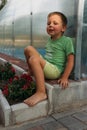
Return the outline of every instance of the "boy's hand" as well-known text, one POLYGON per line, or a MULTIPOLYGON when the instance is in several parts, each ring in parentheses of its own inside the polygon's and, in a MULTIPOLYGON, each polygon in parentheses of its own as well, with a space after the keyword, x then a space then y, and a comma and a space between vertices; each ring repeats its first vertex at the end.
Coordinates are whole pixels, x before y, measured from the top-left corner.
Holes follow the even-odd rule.
POLYGON ((58 83, 62 88, 63 89, 67 88, 69 83, 68 79, 64 78, 60 78, 58 81, 58 83))
POLYGON ((58 84, 60 84, 60 85, 63 89, 67 88, 69 83, 68 79, 71 72, 73 68, 74 64, 74 55, 73 54, 69 54, 67 58, 67 62, 64 72, 59 80, 58 79, 58 84))

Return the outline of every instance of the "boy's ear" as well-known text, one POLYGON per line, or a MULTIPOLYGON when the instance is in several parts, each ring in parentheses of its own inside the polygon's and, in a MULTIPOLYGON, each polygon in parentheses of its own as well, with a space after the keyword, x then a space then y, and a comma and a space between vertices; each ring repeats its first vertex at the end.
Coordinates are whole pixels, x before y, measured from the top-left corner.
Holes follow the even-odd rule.
POLYGON ((66 32, 65 31, 67 27, 68 26, 63 26, 62 31, 62 32, 66 32))

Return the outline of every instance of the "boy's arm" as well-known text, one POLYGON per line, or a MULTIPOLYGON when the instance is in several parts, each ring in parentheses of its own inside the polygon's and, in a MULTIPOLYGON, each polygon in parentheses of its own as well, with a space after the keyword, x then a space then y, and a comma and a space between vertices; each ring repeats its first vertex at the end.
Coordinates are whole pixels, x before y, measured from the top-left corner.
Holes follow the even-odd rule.
POLYGON ((71 54, 69 56, 68 54, 67 60, 67 64, 65 69, 64 72, 61 77, 58 81, 58 82, 62 88, 64 88, 68 87, 68 79, 73 68, 74 64, 74 56, 75 55, 71 54))

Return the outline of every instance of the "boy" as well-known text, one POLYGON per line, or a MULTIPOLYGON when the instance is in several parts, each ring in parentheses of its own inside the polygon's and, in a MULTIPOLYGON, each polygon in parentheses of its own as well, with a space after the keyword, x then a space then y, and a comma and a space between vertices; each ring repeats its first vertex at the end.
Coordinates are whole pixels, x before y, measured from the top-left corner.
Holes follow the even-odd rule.
POLYGON ((58 79, 58 84, 64 89, 68 87, 68 79, 71 72, 73 68, 74 62, 74 50, 71 38, 62 35, 65 31, 67 26, 67 19, 64 14, 63 14, 60 12, 52 12, 48 15, 47 20, 47 32, 50 36, 50 37, 46 46, 46 54, 43 59, 40 54, 36 51, 34 47, 30 46, 26 47, 24 51, 27 61, 29 68, 30 72, 31 71, 35 78, 36 82, 36 93, 27 99, 23 101, 30 106, 33 106, 39 102, 43 100, 47 99, 46 89, 45 84, 45 78, 48 79, 58 79))

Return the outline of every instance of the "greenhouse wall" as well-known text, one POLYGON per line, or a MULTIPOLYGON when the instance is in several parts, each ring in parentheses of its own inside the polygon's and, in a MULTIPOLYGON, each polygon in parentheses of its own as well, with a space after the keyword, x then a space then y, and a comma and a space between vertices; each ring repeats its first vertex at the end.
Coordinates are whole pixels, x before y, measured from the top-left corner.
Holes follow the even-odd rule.
POLYGON ((74 78, 77 80, 84 77, 87 77, 87 60, 86 56, 87 52, 87 43, 86 45, 87 39, 86 35, 87 29, 87 1, 85 0, 69 0, 67 3, 67 0, 57 1, 59 0, 37 0, 35 3, 35 0, 9 0, 4 7, 0 12, 0 52, 3 53, 17 57, 25 60, 24 53, 24 49, 27 45, 31 45, 35 47, 40 53, 44 55, 44 48, 49 36, 48 35, 46 31, 47 16, 48 14, 49 13, 53 11, 58 11, 63 13, 67 16, 68 20, 68 24, 67 29, 65 33, 65 35, 70 37, 72 38, 75 49, 76 54, 75 57, 75 61, 74 74, 74 78))

